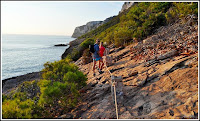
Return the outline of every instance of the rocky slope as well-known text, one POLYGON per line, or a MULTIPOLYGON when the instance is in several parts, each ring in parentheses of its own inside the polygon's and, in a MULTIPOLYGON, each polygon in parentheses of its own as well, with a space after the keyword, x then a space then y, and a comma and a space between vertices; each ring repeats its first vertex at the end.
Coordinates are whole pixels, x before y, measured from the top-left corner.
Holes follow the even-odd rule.
POLYGON ((81 57, 76 63, 79 67, 81 71, 88 75, 88 85, 80 91, 82 98, 77 107, 67 114, 61 116, 58 118, 93 119, 111 119, 116 118, 116 111, 111 94, 111 79, 108 70, 115 76, 122 76, 123 89, 123 93, 120 100, 118 100, 118 111, 119 119, 198 119, 198 25, 193 25, 192 23, 197 20, 191 16, 185 24, 183 24, 179 21, 172 25, 162 27, 154 34, 141 42, 130 45, 124 48, 110 48, 110 52, 109 56, 113 56, 113 65, 103 69, 104 73, 100 75, 97 71, 95 77, 93 77, 92 70, 92 62, 83 66, 81 57))

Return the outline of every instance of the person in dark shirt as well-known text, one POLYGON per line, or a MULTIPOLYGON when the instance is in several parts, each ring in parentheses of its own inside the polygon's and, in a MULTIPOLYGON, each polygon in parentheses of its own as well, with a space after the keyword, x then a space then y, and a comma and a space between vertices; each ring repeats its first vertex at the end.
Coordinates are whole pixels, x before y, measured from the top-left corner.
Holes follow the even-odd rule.
MULTIPOLYGON (((94 50, 95 52, 93 54, 93 76, 95 76, 95 71, 96 61, 99 61, 99 66, 100 68, 100 64, 103 63, 102 58, 98 55, 100 55, 99 50, 99 45, 100 41, 101 40, 97 39, 95 45, 94 46, 94 50)), ((99 72, 100 74, 103 73, 99 68, 99 72)))

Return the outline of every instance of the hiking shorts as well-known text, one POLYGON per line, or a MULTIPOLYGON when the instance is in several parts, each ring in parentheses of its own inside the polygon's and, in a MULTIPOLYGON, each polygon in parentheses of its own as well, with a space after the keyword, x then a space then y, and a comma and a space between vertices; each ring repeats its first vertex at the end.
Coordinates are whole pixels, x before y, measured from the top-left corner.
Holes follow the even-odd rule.
POLYGON ((96 61, 98 61, 102 58, 100 57, 98 58, 92 58, 96 61))

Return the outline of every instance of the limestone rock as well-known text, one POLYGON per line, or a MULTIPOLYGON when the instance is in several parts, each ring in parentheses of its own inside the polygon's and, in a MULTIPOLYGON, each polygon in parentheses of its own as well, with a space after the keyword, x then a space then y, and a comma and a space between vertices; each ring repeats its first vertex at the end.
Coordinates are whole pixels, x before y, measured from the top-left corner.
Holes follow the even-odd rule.
POLYGON ((73 38, 76 38, 94 29, 98 27, 102 22, 103 21, 92 21, 90 22, 89 22, 85 25, 80 26, 75 28, 74 33, 72 35, 73 38))
POLYGON ((124 2, 124 3, 120 12, 118 13, 121 13, 132 6, 134 3, 135 2, 124 2))
POLYGON ((87 23, 85 24, 87 25, 84 25, 76 27, 72 35, 73 38, 77 38, 84 34, 85 34, 95 29, 104 24, 108 22, 116 16, 112 16, 107 18, 103 21, 91 21, 87 23))

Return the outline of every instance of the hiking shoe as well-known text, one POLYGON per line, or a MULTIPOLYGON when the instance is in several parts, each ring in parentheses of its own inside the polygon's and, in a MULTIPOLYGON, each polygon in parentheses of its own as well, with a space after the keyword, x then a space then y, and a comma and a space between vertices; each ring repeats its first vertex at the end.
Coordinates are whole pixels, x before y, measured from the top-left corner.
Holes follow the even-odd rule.
POLYGON ((94 78, 95 77, 95 73, 93 73, 94 78))

